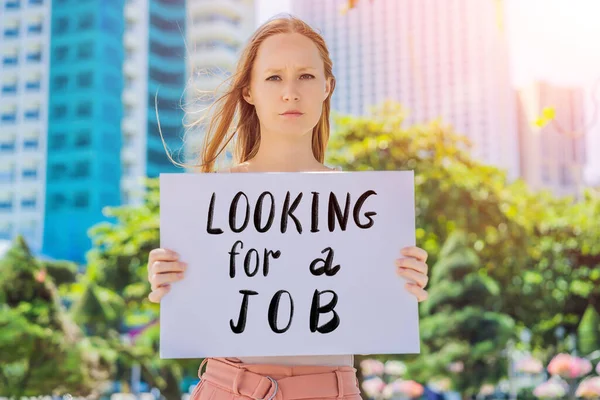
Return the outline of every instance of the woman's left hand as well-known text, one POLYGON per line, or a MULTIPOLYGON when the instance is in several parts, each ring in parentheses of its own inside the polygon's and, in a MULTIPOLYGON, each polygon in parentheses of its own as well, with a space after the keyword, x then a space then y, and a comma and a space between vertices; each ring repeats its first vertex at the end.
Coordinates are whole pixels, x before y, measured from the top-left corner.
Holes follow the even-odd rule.
POLYGON ((428 256, 426 251, 416 246, 412 246, 401 249, 401 258, 396 260, 397 272, 399 276, 404 277, 408 281, 405 285, 406 289, 413 294, 417 298, 418 302, 422 302, 428 298, 428 294, 425 288, 429 280, 428 275, 428 266, 426 263, 428 256))

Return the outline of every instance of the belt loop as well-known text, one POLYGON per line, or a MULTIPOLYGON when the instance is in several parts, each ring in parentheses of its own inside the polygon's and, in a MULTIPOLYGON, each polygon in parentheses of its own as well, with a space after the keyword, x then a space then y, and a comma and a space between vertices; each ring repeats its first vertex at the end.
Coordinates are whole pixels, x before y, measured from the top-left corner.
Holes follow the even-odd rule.
POLYGON ((337 379, 338 393, 337 399, 341 399, 344 397, 343 382, 341 373, 338 368, 337 370, 336 368, 335 373, 337 379))
POLYGON ((204 358, 198 370, 198 376, 201 381, 202 379, 202 369, 206 364, 208 362, 208 358, 204 358))
POLYGON ((234 393, 238 396, 240 396, 240 392, 239 391, 238 386, 240 379, 241 374, 244 372, 244 369, 240 368, 237 369, 236 375, 234 379, 233 385, 233 389, 234 393))

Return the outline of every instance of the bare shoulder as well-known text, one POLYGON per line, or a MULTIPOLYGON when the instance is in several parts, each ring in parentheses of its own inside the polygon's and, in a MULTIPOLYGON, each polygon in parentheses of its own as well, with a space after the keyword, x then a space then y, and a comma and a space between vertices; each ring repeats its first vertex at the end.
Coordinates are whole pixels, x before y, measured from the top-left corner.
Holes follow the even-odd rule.
POLYGON ((248 172, 248 167, 247 163, 243 163, 227 168, 220 169, 215 172, 219 173, 233 173, 248 172))

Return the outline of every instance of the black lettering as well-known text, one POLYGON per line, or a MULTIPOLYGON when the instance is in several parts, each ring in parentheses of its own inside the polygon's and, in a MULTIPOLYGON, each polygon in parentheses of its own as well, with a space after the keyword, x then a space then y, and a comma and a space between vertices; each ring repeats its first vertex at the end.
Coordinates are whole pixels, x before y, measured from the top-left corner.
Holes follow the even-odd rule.
POLYGON ((257 295, 259 292, 248 290, 240 290, 239 293, 243 294, 243 298, 238 319, 237 325, 236 326, 231 318, 230 323, 230 327, 233 332, 237 334, 241 333, 245 330, 247 314, 248 304, 248 299, 250 295, 257 295))
POLYGON ((240 245, 240 249, 243 249, 243 243, 241 240, 237 240, 232 247, 231 251, 229 252, 230 256, 230 268, 229 272, 230 278, 234 278, 235 276, 235 256, 239 254, 239 253, 235 251, 238 244, 240 245))
POLYGON ((274 220, 275 212, 275 201, 273 195, 269 192, 263 192, 258 198, 254 214, 254 222, 256 230, 261 233, 267 232, 272 225, 274 220), (268 195, 270 197, 271 201, 269 216, 265 226, 261 228, 262 214, 262 208, 264 197, 268 195))
POLYGON ((214 215, 214 208, 216 195, 213 191, 210 202, 208 215, 207 226, 207 232, 210 234, 222 234, 223 230, 219 228, 213 228, 212 226, 214 215))
POLYGON ((271 301, 268 312, 268 318, 269 324, 273 332, 280 334, 286 332, 290 327, 292 322, 294 311, 294 307, 293 300, 290 293, 284 290, 280 290, 276 292, 271 301), (285 328, 281 329, 277 328, 277 324, 278 310, 281 297, 284 293, 288 295, 290 302, 290 314, 289 318, 288 323, 285 328))
POLYGON ((290 207, 290 192, 288 191, 286 195, 282 212, 281 225, 281 233, 285 233, 287 229, 288 217, 293 219, 295 223, 298 233, 302 233, 302 226, 300 222, 293 213, 299 204, 303 194, 301 193, 297 196, 290 207))
POLYGON ((333 331, 340 325, 340 317, 334 309, 338 300, 337 294, 331 290, 327 290, 323 291, 315 290, 313 297, 310 315, 310 330, 313 334, 316 331, 325 334, 333 331), (333 316, 330 321, 321 326, 318 325, 319 321, 319 315, 328 312, 333 312, 333 316), (333 296, 332 300, 327 304, 323 306, 320 306, 320 296, 326 293, 331 293, 333 296))
POLYGON ((244 192, 238 192, 234 197, 230 206, 229 215, 229 222, 230 228, 233 232, 238 233, 243 231, 247 226, 249 221, 250 215, 250 207, 249 203, 248 198, 244 192), (246 210, 243 225, 239 228, 236 227, 237 207, 240 197, 245 197, 246 203, 246 210))
POLYGON ((252 248, 247 253, 244 260, 244 269, 248 277, 251 277, 255 276, 258 271, 260 261, 258 252, 256 249, 252 248), (255 266, 253 271, 250 271, 250 266, 252 258, 252 254, 255 254, 256 256, 255 266))
POLYGON ((367 229, 373 226, 374 222, 371 216, 377 215, 377 213, 372 211, 364 213, 364 216, 370 221, 365 224, 361 224, 359 220, 360 220, 360 212, 363 205, 367 198, 373 195, 378 195, 374 190, 368 190, 359 197, 354 207, 353 216, 355 223, 359 228, 363 229, 367 229))
POLYGON ((310 265, 310 271, 313 275, 318 276, 322 275, 324 272, 326 276, 332 276, 336 274, 340 269, 340 264, 332 267, 333 263, 334 252, 331 247, 327 247, 320 253, 325 254, 323 253, 328 252, 326 259, 320 258, 314 259, 310 265), (318 263, 323 263, 323 266, 319 268, 315 268, 318 263))
POLYGON ((329 196, 328 219, 328 227, 330 232, 333 232, 335 228, 335 219, 337 219, 339 225, 343 232, 346 230, 347 225, 350 213, 350 193, 347 193, 346 197, 346 201, 343 215, 336 197, 332 191, 329 196))
POLYGON ((279 250, 275 251, 264 249, 264 254, 263 275, 266 277, 268 275, 269 271, 269 257, 271 256, 275 259, 279 258, 281 254, 281 250, 280 252, 279 250))
POLYGON ((311 232, 315 233, 319 231, 318 227, 319 211, 319 193, 317 192, 312 192, 313 197, 312 198, 312 202, 311 213, 312 211, 311 220, 311 232))

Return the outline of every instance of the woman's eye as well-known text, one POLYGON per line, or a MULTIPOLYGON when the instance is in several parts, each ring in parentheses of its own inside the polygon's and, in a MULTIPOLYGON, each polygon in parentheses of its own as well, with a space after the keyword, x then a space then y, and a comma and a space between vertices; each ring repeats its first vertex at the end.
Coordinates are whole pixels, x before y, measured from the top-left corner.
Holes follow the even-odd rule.
POLYGON ((300 77, 307 79, 311 79, 315 77, 314 76, 310 74, 304 74, 300 77), (309 78, 304 78, 307 77, 309 78))
POLYGON ((268 78, 267 77, 267 81, 270 81, 278 80, 282 79, 278 76, 272 76, 268 78), (277 78, 278 79, 273 79, 273 78, 277 78))

